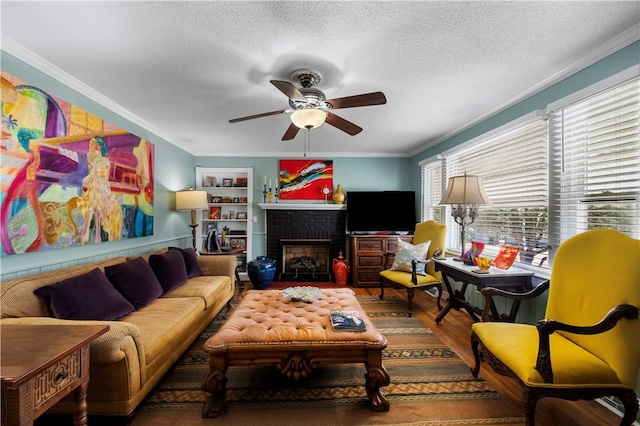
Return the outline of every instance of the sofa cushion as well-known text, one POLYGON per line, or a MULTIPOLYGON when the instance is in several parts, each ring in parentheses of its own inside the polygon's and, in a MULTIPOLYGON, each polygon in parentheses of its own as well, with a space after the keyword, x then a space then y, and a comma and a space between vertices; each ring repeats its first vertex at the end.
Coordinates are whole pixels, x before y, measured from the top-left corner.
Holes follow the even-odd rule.
POLYGON ((43 299, 49 306, 54 316, 61 319, 92 320, 113 320, 133 312, 134 308, 111 284, 101 269, 96 268, 87 273, 60 281, 34 290, 35 294, 43 299))
POLYGON ((165 292, 169 291, 185 283, 187 279, 186 269, 184 259, 181 253, 175 250, 170 250, 162 254, 154 254, 149 257, 149 263, 160 284, 165 292))
POLYGON ((230 292, 233 293, 233 287, 231 278, 227 276, 201 276, 188 279, 186 283, 164 294, 162 298, 175 298, 194 297, 201 298, 205 304, 204 309, 209 309, 219 303, 221 298, 227 297, 230 292))
POLYGON ((112 266, 106 267, 105 274, 114 287, 133 305, 136 310, 146 305, 150 302, 163 294, 163 289, 149 264, 143 258, 139 257, 138 258, 112 266))
POLYGON ((147 365, 152 364, 158 357, 169 356, 168 352, 177 358, 180 354, 172 352, 172 347, 177 345, 176 341, 189 334, 194 328, 198 327, 204 310, 204 301, 199 297, 167 298, 161 297, 143 308, 128 315, 122 320, 133 324, 139 328, 145 352, 145 358, 147 365))
POLYGON ((169 247, 169 250, 175 250, 180 251, 184 259, 187 276, 189 278, 195 277, 203 275, 200 265, 197 258, 196 252, 192 248, 186 249, 175 247, 169 247))

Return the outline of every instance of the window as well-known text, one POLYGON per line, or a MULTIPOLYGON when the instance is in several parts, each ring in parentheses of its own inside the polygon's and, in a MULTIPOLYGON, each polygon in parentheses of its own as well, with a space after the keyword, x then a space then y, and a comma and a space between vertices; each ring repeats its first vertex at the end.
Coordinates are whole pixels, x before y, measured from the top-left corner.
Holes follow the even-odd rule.
POLYGON ((441 159, 436 159, 431 161, 429 160, 421 164, 422 168, 422 188, 421 221, 430 220, 434 220, 440 223, 445 223, 444 216, 446 212, 445 208, 439 204, 443 194, 443 172, 441 159))
MULTIPOLYGON (((549 268, 554 249, 569 237, 593 228, 613 228, 633 237, 640 238, 640 81, 637 70, 629 70, 609 79, 607 87, 588 88, 550 106, 549 121, 540 119, 540 114, 525 117, 507 130, 498 129, 443 154, 443 160, 422 163, 423 218, 438 218, 438 203, 443 191, 442 183, 452 176, 466 174, 482 176, 491 204, 479 207, 480 212, 474 223, 467 227, 467 249, 471 240, 485 243, 484 254, 494 257, 501 243, 520 246, 519 263, 549 268)), ((448 248, 460 251, 459 230, 447 209, 444 219, 448 227, 448 248)))
POLYGON ((615 87, 554 111, 550 115, 550 130, 553 159, 552 178, 555 183, 551 195, 552 244, 556 245, 573 235, 595 228, 612 228, 631 236, 639 238, 640 220, 639 196, 640 188, 640 79, 636 78, 615 87))
MULTIPOLYGON (((534 122, 505 133, 474 143, 470 146, 445 156, 446 178, 464 174, 481 176, 491 204, 479 206, 479 214, 474 223, 467 227, 467 241, 480 241, 485 243, 484 253, 492 257, 496 255, 501 244, 520 246, 520 261, 538 266, 545 264, 548 247, 548 142, 546 121, 538 117, 534 122)), ((449 215, 447 222, 449 231, 448 246, 459 250, 459 227, 449 215)))

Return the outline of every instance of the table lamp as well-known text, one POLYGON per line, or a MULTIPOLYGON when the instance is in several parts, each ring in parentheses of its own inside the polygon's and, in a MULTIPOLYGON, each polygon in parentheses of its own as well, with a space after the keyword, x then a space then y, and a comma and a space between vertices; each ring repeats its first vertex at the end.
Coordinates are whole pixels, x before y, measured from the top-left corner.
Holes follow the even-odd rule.
POLYGON ((208 209, 208 200, 206 191, 201 191, 190 189, 191 190, 180 191, 176 192, 176 210, 191 210, 191 222, 189 226, 192 228, 193 247, 197 252, 196 239, 196 229, 198 225, 196 221, 196 210, 201 210, 208 209))
POLYGON ((478 206, 484 204, 489 204, 490 202, 483 186, 482 177, 478 176, 469 175, 465 174, 461 176, 455 176, 449 178, 446 191, 439 205, 452 205, 451 215, 460 228, 461 255, 453 260, 462 261, 465 250, 465 227, 473 223, 478 214, 478 206))

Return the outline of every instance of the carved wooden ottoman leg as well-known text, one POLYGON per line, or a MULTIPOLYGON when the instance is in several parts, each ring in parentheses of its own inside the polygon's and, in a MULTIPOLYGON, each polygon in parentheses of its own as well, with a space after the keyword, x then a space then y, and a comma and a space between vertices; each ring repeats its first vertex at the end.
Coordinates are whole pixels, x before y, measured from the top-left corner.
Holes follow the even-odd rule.
POLYGON ((202 413, 202 418, 211 418, 219 416, 221 414, 226 396, 226 388, 227 380, 226 373, 228 368, 226 358, 226 354, 210 354, 209 371, 202 381, 202 389, 206 392, 212 393, 205 401, 203 406, 202 413))
POLYGON ((365 364, 367 372, 365 375, 365 384, 366 390, 372 410, 379 412, 384 411, 389 411, 389 403, 385 395, 380 390, 381 387, 388 386, 390 383, 390 378, 386 370, 382 364, 382 354, 381 350, 369 350, 367 353, 367 360, 365 364))

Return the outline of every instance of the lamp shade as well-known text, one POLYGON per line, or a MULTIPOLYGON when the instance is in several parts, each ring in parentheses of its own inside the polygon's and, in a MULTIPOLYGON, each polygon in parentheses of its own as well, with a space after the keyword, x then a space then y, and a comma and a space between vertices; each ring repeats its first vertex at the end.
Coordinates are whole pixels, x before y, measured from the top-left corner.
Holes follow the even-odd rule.
POLYGON ((176 192, 176 210, 199 210, 208 208, 208 200, 206 191, 190 190, 176 192))
POLYGON ((324 123, 326 119, 326 112, 321 110, 312 108, 297 110, 291 113, 290 118, 293 124, 299 128, 304 129, 309 129, 318 127, 324 123))
POLYGON ((469 205, 474 205, 489 204, 490 202, 488 197, 484 189, 483 184, 482 177, 478 176, 468 175, 466 174, 462 176, 456 176, 449 178, 446 191, 442 199, 439 204, 444 205, 460 204, 469 205))

